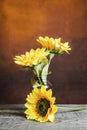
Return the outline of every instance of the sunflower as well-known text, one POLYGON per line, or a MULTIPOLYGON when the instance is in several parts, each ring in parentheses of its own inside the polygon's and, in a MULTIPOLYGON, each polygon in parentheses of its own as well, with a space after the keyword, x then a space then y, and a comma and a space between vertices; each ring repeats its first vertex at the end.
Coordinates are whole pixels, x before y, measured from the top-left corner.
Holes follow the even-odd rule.
POLYGON ((70 53, 68 51, 72 50, 71 49, 69 45, 68 44, 70 43, 67 42, 63 43, 61 42, 61 38, 56 39, 47 37, 48 36, 42 37, 40 36, 37 40, 42 46, 48 49, 50 49, 51 54, 52 53, 56 53, 61 54, 65 51, 65 52, 70 53))
POLYGON ((52 91, 51 89, 47 90, 46 90, 45 86, 41 86, 41 88, 35 88, 31 91, 33 92, 28 95, 27 96, 25 105, 27 109, 25 111, 26 117, 27 119, 31 119, 42 122, 50 121, 53 122, 54 120, 54 114, 57 112, 58 108, 55 104, 54 106, 55 101, 55 97, 52 97, 52 91))
POLYGON ((41 48, 37 48, 36 50, 32 49, 31 48, 30 52, 26 52, 25 54, 19 56, 15 56, 15 58, 14 59, 16 64, 29 67, 33 67, 33 66, 37 65, 44 60, 45 61, 47 61, 47 57, 45 56, 48 56, 49 52, 50 51, 48 51, 44 48, 39 49, 41 48))

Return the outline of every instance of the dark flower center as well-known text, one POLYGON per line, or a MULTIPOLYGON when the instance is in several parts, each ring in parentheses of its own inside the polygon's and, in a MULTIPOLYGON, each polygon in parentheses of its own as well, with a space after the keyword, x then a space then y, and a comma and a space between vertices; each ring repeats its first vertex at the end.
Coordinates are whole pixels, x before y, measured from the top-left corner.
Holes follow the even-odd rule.
POLYGON ((45 116, 47 113, 49 107, 50 109, 50 101, 46 100, 48 99, 42 98, 37 102, 36 109, 37 107, 37 111, 41 116, 45 116))

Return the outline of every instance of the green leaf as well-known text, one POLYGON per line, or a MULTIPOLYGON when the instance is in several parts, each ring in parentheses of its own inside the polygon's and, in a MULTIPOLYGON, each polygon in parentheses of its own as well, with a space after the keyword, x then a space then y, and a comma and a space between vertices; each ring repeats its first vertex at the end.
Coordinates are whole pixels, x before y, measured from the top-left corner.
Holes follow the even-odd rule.
POLYGON ((56 50, 52 49, 54 50, 50 50, 50 54, 51 53, 62 55, 63 53, 63 52, 56 50))
POLYGON ((26 66, 24 66, 25 70, 29 70, 33 68, 32 67, 26 66))
POLYGON ((33 78, 32 77, 31 82, 33 86, 32 87, 34 88, 39 87, 37 88, 41 87, 39 83, 38 84, 38 80, 36 80, 33 78))
POLYGON ((45 65, 46 64, 45 61, 42 61, 41 63, 36 66, 34 66, 34 72, 36 76, 37 74, 37 76, 39 83, 41 83, 42 85, 41 75, 43 68, 45 65))
POLYGON ((40 77, 40 72, 41 72, 44 65, 44 62, 41 62, 41 63, 35 66, 34 67, 35 71, 38 77, 39 75, 40 77))
POLYGON ((47 84, 47 78, 49 65, 48 63, 47 65, 45 65, 42 71, 41 77, 43 82, 45 83, 43 84, 47 84))
POLYGON ((43 68, 41 76, 42 80, 43 81, 46 86, 47 84, 47 78, 49 66, 51 61, 54 56, 54 54, 50 54, 49 57, 49 61, 43 68))

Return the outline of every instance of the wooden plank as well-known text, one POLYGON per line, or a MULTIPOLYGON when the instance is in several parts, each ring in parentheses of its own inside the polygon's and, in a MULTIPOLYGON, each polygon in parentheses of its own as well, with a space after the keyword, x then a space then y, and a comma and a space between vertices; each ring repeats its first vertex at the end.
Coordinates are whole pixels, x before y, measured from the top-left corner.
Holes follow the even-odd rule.
POLYGON ((26 119, 24 113, 23 113, 25 109, 24 105, 20 104, 22 105, 0 105, 0 130, 11 130, 9 129, 14 130, 54 130, 52 129, 59 130, 87 130, 87 109, 87 105, 59 105, 59 111, 55 116, 55 122, 53 123, 48 122, 44 123, 36 122, 37 121, 28 120, 26 119), (68 108, 76 108, 79 107, 85 107, 86 109, 81 111, 68 111, 68 108), (66 107, 66 112, 65 110, 66 107))

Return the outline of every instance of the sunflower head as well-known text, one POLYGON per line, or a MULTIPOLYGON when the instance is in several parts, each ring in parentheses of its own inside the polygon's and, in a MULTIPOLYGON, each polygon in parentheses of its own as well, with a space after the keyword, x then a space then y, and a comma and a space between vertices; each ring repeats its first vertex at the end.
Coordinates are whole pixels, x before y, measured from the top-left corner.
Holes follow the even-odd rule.
POLYGON ((47 90, 46 90, 45 86, 43 86, 39 89, 40 88, 35 88, 31 91, 33 92, 28 95, 27 96, 26 101, 27 101, 25 105, 27 108, 25 112, 27 120, 28 119, 33 119, 37 121, 44 122, 49 121, 53 122, 54 120, 54 115, 57 111, 58 107, 54 105, 55 101, 55 97, 52 97, 52 91, 51 89, 47 90))
POLYGON ((27 67, 32 67, 37 65, 43 61, 46 61, 47 63, 47 56, 49 55, 49 51, 48 51, 44 48, 39 49, 41 48, 37 48, 36 50, 32 49, 28 52, 27 52, 24 54, 19 56, 15 56, 14 60, 16 64, 21 65, 27 67))
POLYGON ((64 51, 68 53, 70 52, 67 52, 71 50, 71 49, 69 45, 68 46, 68 42, 63 43, 61 42, 61 38, 56 39, 47 37, 46 35, 46 37, 42 37, 40 36, 37 40, 42 46, 50 50, 51 53, 59 54, 63 54, 64 51))

